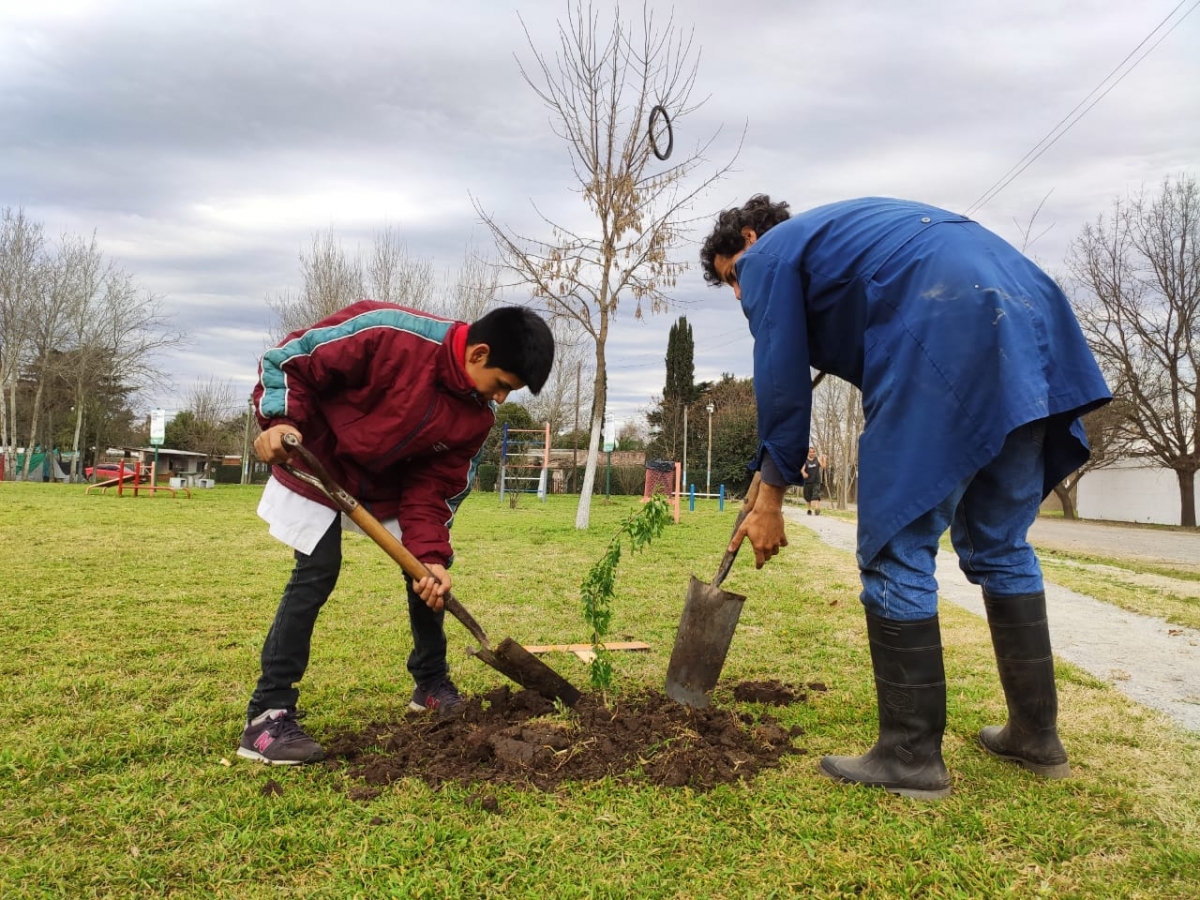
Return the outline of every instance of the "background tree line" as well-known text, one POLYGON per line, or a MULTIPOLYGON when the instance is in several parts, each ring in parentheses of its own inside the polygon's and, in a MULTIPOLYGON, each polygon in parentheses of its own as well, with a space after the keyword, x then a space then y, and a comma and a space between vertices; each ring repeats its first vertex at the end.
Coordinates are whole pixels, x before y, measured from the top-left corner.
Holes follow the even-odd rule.
MULTIPOLYGON (((70 476, 80 478, 83 450, 127 438, 137 419, 131 407, 138 393, 163 377, 155 362, 158 352, 183 343, 183 335, 170 329, 159 298, 137 285, 135 277, 101 253, 96 238, 65 234, 53 241, 47 238, 42 225, 29 219, 21 209, 5 208, 0 215, 0 446, 4 455, 6 477, 13 477, 17 447, 70 450, 70 476)), ((25 453, 23 477, 27 477, 31 454, 25 453)))

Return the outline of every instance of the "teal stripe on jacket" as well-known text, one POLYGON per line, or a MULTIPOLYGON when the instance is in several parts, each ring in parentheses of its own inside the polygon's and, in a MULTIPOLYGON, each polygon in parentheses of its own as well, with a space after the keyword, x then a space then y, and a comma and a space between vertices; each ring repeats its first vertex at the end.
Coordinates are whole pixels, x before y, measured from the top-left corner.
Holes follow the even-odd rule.
POLYGON ((292 360, 310 355, 324 345, 351 337, 373 328, 383 328, 403 331, 439 344, 456 322, 421 315, 401 309, 376 309, 353 317, 336 325, 309 329, 300 336, 266 352, 262 358, 262 372, 261 379, 264 389, 260 402, 260 411, 266 418, 287 417, 287 377, 283 369, 292 360))

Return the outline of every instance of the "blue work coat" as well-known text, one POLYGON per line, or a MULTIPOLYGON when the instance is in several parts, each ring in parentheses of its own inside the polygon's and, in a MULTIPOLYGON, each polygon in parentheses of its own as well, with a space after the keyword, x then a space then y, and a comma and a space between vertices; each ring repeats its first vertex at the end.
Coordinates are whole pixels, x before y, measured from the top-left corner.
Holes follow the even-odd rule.
POLYGON ((1043 495, 1086 460, 1090 452, 1078 417, 1112 397, 1066 298, 1054 281, 1008 243, 966 217, 922 204, 883 198, 865 198, 826 205, 800 214, 770 229, 742 254, 736 265, 742 306, 754 337, 754 379, 761 445, 753 469, 768 452, 788 482, 799 484, 810 441, 811 367, 845 379, 862 390, 865 424, 859 451, 859 563, 865 566, 898 531, 942 501, 960 482, 996 457, 1009 433, 1025 423, 1047 418, 1043 495))

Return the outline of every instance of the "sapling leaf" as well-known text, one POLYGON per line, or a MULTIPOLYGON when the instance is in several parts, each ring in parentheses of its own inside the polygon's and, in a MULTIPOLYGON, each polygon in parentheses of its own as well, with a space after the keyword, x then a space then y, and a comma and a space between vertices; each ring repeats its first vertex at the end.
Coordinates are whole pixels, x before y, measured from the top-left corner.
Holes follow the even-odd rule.
POLYGON ((581 584, 580 593, 585 621, 590 628, 594 656, 590 666, 591 685, 599 691, 611 687, 614 672, 609 652, 602 646, 613 617, 611 602, 615 592, 616 569, 621 559, 623 536, 629 540, 630 552, 635 552, 649 544, 652 539, 661 535, 669 519, 669 507, 665 498, 659 494, 654 494, 641 510, 623 522, 602 556, 588 571, 581 584))

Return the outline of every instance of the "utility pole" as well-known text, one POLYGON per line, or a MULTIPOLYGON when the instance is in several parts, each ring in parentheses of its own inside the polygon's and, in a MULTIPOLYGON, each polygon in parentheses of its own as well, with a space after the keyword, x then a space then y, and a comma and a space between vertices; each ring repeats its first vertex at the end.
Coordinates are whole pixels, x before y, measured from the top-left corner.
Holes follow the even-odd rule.
POLYGON ((615 438, 615 424, 612 419, 610 414, 606 413, 605 422, 606 422, 604 448, 607 455, 606 474, 605 501, 606 503, 610 502, 611 484, 611 461, 612 451, 616 445, 615 438))
POLYGON ((571 484, 573 489, 578 487, 577 482, 577 454, 579 434, 579 418, 582 362, 580 360, 577 364, 576 390, 575 401, 575 415, 573 436, 572 443, 572 463, 571 484))
POLYGON ((248 401, 244 432, 242 484, 248 484, 251 482, 250 475, 251 470, 250 455, 250 441, 251 423, 253 407, 253 397, 251 396, 248 401))
POLYGON ((687 453, 688 425, 688 406, 685 402, 684 408, 683 449, 683 466, 682 470, 683 478, 683 485, 685 492, 689 485, 687 464, 688 460, 687 453))
POLYGON ((712 451, 712 416, 715 408, 711 401, 706 406, 706 410, 708 414, 708 430, 707 453, 706 484, 706 495, 711 495, 711 473, 712 451))

